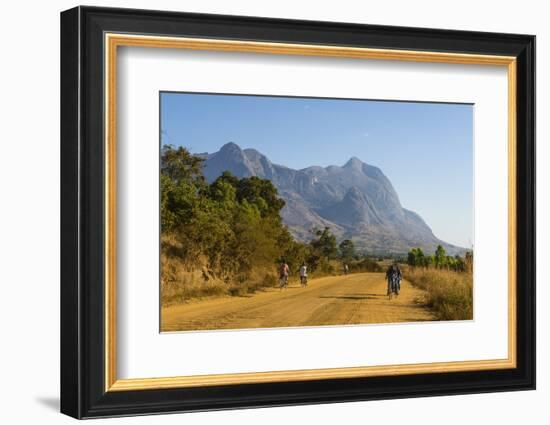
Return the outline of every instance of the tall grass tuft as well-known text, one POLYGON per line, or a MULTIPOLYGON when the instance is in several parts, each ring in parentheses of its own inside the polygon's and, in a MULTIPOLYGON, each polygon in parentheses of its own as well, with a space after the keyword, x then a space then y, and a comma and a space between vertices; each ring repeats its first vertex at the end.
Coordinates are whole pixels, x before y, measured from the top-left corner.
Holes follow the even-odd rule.
POLYGON ((404 277, 408 280, 415 286, 426 291, 426 303, 436 314, 440 320, 469 320, 473 319, 473 281, 472 274, 467 272, 456 272, 448 270, 415 268, 410 267, 404 273, 404 277))

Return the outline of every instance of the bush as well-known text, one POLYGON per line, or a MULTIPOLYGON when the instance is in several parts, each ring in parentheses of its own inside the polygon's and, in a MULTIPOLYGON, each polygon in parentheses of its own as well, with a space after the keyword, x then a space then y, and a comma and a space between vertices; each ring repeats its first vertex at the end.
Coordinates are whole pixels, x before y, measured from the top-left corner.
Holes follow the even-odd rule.
POLYGON ((473 279, 471 273, 445 270, 408 268, 404 274, 405 279, 409 280, 412 284, 426 291, 426 302, 428 306, 434 310, 440 320, 471 320, 473 317, 473 279))
POLYGON ((364 259, 357 261, 350 262, 349 265, 350 271, 355 272, 383 272, 383 268, 377 262, 370 258, 364 258, 364 259))

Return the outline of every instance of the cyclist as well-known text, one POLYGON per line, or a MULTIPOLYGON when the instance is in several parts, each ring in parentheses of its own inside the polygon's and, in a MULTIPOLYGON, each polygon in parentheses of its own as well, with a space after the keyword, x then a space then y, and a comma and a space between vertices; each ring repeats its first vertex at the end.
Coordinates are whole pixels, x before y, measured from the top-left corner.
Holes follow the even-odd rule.
POLYGON ((400 286, 402 279, 402 273, 397 263, 394 265, 395 269, 395 294, 399 296, 400 288, 401 290, 400 286))
POLYGON ((344 264, 343 267, 344 276, 345 274, 346 276, 349 272, 349 268, 348 264, 344 264))
POLYGON ((280 288, 281 290, 287 287, 288 285, 289 267, 287 263, 283 260, 280 265, 279 273, 280 281, 280 288))
POLYGON ((307 266, 304 261, 301 266, 299 270, 301 286, 304 287, 308 286, 307 285, 307 266))
POLYGON ((396 270, 395 265, 391 264, 388 268, 386 272, 386 278, 388 282, 387 289, 387 295, 391 297, 391 296, 394 291, 394 284, 396 277, 396 270))

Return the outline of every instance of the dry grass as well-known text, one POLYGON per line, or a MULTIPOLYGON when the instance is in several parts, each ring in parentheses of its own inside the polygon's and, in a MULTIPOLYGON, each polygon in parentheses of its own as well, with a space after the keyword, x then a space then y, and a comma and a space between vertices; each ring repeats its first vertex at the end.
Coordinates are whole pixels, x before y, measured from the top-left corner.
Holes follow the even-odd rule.
POLYGON ((471 273, 461 272, 463 273, 446 270, 413 268, 409 268, 404 274, 405 279, 409 280, 412 284, 426 291, 426 304, 434 310, 440 320, 469 320, 473 319, 473 279, 471 273))
POLYGON ((268 287, 274 287, 278 283, 275 274, 264 270, 258 270, 257 272, 245 277, 239 277, 229 282, 210 274, 203 267, 203 270, 188 270, 181 261, 173 257, 161 255, 161 301, 163 306, 168 306, 174 304, 180 304, 192 299, 213 297, 226 295, 235 296, 245 296, 268 287))
POLYGON ((161 298, 163 306, 182 303, 193 298, 200 298, 223 295, 227 293, 227 286, 224 282, 216 281, 210 281, 206 282, 202 277, 200 272, 187 272, 180 270, 177 273, 177 279, 173 279, 169 280, 163 279, 161 285, 161 298))

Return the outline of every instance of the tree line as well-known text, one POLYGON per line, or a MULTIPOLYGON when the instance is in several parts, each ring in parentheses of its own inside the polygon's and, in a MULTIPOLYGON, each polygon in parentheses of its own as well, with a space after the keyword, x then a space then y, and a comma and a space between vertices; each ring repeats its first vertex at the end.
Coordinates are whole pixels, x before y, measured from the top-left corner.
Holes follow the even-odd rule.
POLYGON ((462 258, 460 255, 451 256, 447 255, 445 250, 442 245, 438 245, 433 255, 425 255, 421 248, 413 248, 408 252, 407 259, 408 266, 429 268, 446 269, 461 272, 472 271, 473 263, 473 253, 468 250, 462 258))

